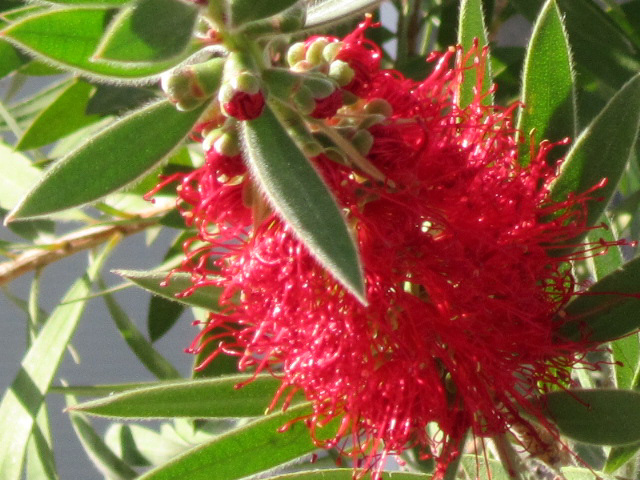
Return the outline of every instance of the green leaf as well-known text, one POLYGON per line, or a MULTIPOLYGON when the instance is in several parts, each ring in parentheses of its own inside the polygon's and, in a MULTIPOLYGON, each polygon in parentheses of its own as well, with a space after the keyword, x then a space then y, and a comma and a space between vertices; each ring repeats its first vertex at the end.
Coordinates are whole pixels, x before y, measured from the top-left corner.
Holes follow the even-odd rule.
POLYGON ((185 381, 165 383, 128 391, 78 405, 74 409, 94 415, 124 418, 222 418, 262 416, 271 403, 281 383, 278 379, 268 376, 259 376, 241 388, 235 386, 251 379, 251 376, 244 375, 192 381, 185 381))
POLYGON ((95 6, 103 6, 120 7, 132 2, 134 0, 39 0, 45 3, 68 5, 95 6))
POLYGON ((20 139, 16 147, 19 150, 27 150, 40 147, 53 142, 83 127, 99 121, 101 117, 97 115, 87 115, 86 111, 90 97, 95 87, 81 80, 76 80, 67 88, 45 109, 38 115, 20 139))
POLYGON ((164 336, 175 324, 179 319, 185 309, 184 305, 162 297, 153 295, 150 300, 147 323, 150 340, 155 342, 164 336))
POLYGON ((14 208, 15 206, 32 185, 42 176, 42 172, 31 164, 30 160, 22 154, 14 152, 8 147, 0 142, 0 207, 7 210, 14 208))
POLYGON ((609 102, 602 111, 582 133, 571 148, 561 168, 560 174, 551 187, 552 198, 556 201, 564 201, 570 194, 584 192, 598 184, 603 178, 607 178, 607 185, 597 190, 594 196, 603 197, 605 201, 589 201, 587 224, 592 225, 598 220, 614 192, 627 164, 640 127, 640 73, 626 84, 609 102))
POLYGON ((348 18, 373 10, 383 1, 381 0, 352 0, 348 1, 340 0, 313 0, 308 7, 304 29, 314 29, 344 21, 348 18))
POLYGON ((191 294, 187 296, 181 296, 181 294, 193 286, 191 274, 180 272, 172 273, 170 279, 165 287, 163 282, 167 279, 170 272, 153 272, 117 270, 113 273, 115 273, 131 281, 137 285, 155 294, 167 299, 187 305, 199 307, 212 311, 217 310, 218 306, 219 296, 221 292, 218 288, 210 286, 205 286, 198 288, 191 294))
POLYGON ((129 110, 139 108, 144 104, 157 97, 153 90, 134 87, 106 85, 97 85, 95 92, 91 97, 86 108, 86 114, 91 115, 95 114, 100 116, 111 115, 120 115, 129 110))
POLYGON ((128 459, 127 463, 132 464, 134 459, 136 464, 157 465, 162 464, 188 449, 190 445, 165 433, 161 434, 151 429, 137 425, 114 424, 106 431, 105 440, 120 458, 128 459))
POLYGON ((231 24, 234 26, 239 26, 250 21, 260 20, 277 14, 296 4, 299 0, 271 0, 267 2, 257 2, 254 0, 232 0, 229 5, 231 24))
MULTIPOLYGON (((463 46, 463 51, 458 54, 465 55, 472 47, 477 38, 478 44, 478 53, 480 53, 483 47, 488 46, 488 40, 481 0, 462 0, 460 8, 458 31, 458 43, 463 46)), ((476 70, 473 67, 475 57, 471 57, 464 66, 472 69, 465 71, 464 78, 460 86, 459 98, 458 102, 459 106, 463 108, 469 106, 475 96, 474 90, 477 86, 476 70)), ((488 55, 483 70, 482 89, 482 93, 486 93, 492 85, 491 65, 488 55)), ((493 94, 486 96, 482 103, 488 105, 493 104, 493 94)))
POLYGON ((120 384, 92 385, 88 386, 84 385, 58 386, 51 386, 49 392, 55 393, 76 395, 81 396, 92 396, 109 395, 135 389, 142 388, 149 386, 156 385, 158 382, 145 382, 143 383, 128 383, 120 384))
POLYGON ((366 303, 363 275, 356 246, 343 217, 334 199, 321 178, 287 133, 285 129, 268 106, 261 116, 242 123, 242 135, 248 164, 258 183, 275 209, 283 218, 317 259, 342 285, 359 299, 362 303, 366 303))
MULTIPOLYGON (((130 319, 126 312, 115 300, 112 295, 105 293, 103 297, 110 314, 116 325, 119 331, 131 349, 145 367, 158 378, 165 380, 181 378, 180 373, 158 352, 154 348, 151 344, 136 327, 134 322, 130 319)), ((106 289, 106 285, 101 280, 99 283, 100 288, 106 289)))
MULTIPOLYGON (((309 430, 302 421, 293 422, 285 432, 277 431, 287 423, 309 414, 309 406, 301 405, 266 417, 219 436, 210 442, 194 448, 167 463, 141 476, 139 480, 209 480, 213 477, 217 480, 235 480, 280 465, 309 453, 316 449, 310 435, 309 430)), ((331 432, 329 436, 335 433, 335 422, 331 422, 326 429, 331 432)), ((316 430, 316 435, 321 434, 316 430)))
POLYGON ((52 448, 53 442, 50 429, 47 406, 43 403, 39 412, 27 447, 25 463, 26 471, 26 478, 30 480, 56 480, 59 478, 56 470, 55 459, 52 448))
POLYGON ((12 213, 10 220, 44 215, 95 201, 137 180, 161 162, 186 136, 205 107, 189 112, 179 112, 169 101, 162 101, 150 105, 119 120, 86 142, 79 148, 57 162, 22 200, 12 213))
POLYGON ((603 474, 602 472, 594 471, 590 468, 570 467, 561 467, 560 470, 563 477, 567 480, 613 480, 608 476, 603 474))
POLYGON ((107 257, 113 245, 109 244, 94 261, 85 275, 75 282, 64 297, 61 304, 54 310, 22 361, 20 370, 5 394, 0 405, 0 477, 4 480, 19 480, 26 448, 36 418, 68 344, 79 322, 86 303, 83 299, 90 293, 90 287, 107 257))
POLYGON ((593 285, 568 304, 564 311, 563 317, 569 320, 559 330, 558 334, 569 339, 578 341, 586 335, 587 340, 600 343, 613 340, 635 330, 640 327, 640 317, 636 314, 640 308, 640 299, 637 295, 640 282, 640 258, 636 258, 622 266, 593 285))
MULTIPOLYGON (((331 469, 293 473, 270 477, 265 480, 352 480, 354 475, 354 470, 349 468, 342 468, 340 469, 331 469)), ((415 473, 393 472, 384 472, 383 479, 388 480, 428 480, 433 477, 430 475, 415 473)))
POLYGON ((587 68, 590 72, 613 88, 618 89, 632 76, 640 70, 640 58, 639 53, 624 34, 593 0, 557 0, 557 4, 564 18, 576 65, 587 68))
MULTIPOLYGON (((100 472, 107 478, 114 480, 129 480, 137 477, 137 473, 119 458, 115 454, 104 442, 100 436, 95 431, 90 423, 85 416, 71 410, 70 417, 73 428, 81 444, 89 458, 100 472)), ((75 397, 68 395, 66 397, 67 408, 72 408, 76 403, 75 397)))
MULTIPOLYGON (((616 245, 611 245, 603 254, 592 256, 586 260, 590 271, 596 281, 608 275, 623 265, 624 261, 621 249, 616 245)), ((612 244, 618 240, 619 236, 606 211, 600 219, 601 228, 594 229, 589 232, 586 237, 587 244, 596 245, 601 245, 603 241, 612 244)))
POLYGON ((70 8, 68 9, 55 9, 24 18, 12 24, 0 33, 6 39, 42 60, 59 67, 68 69, 112 83, 121 84, 128 81, 138 84, 144 81, 150 83, 157 81, 159 74, 178 64, 180 58, 157 62, 136 65, 110 62, 95 62, 90 59, 98 47, 106 27, 112 14, 112 10, 101 8, 70 8))
POLYGON ((193 4, 184 3, 178 0, 137 0, 133 5, 122 10, 110 25, 100 45, 94 55, 95 58, 125 62, 146 62, 163 60, 178 56, 186 51, 193 31, 198 11, 197 7, 193 4))
POLYGON ((610 474, 613 473, 633 458, 640 449, 640 442, 635 444, 622 446, 612 447, 606 460, 603 471, 610 474))
POLYGON ((574 390, 553 392, 545 395, 541 400, 546 407, 547 415, 557 426, 561 433, 581 442, 602 445, 619 445, 628 444, 640 441, 640 392, 620 390, 601 390, 574 390))
MULTIPOLYGON (((517 128, 525 137, 520 146, 520 154, 521 164, 526 165, 530 163, 530 148, 529 135, 533 134, 537 144, 542 140, 558 141, 566 137, 576 138, 577 117, 574 73, 572 68, 570 48, 560 13, 554 0, 548 0, 534 26, 532 37, 529 43, 525 60, 522 82, 522 91, 521 100, 524 105, 519 112, 517 128)), ((554 153, 558 159, 561 153, 556 149, 554 153)))
POLYGON ((27 61, 25 57, 18 52, 12 45, 4 41, 0 41, 0 78, 4 77, 19 68, 27 61))

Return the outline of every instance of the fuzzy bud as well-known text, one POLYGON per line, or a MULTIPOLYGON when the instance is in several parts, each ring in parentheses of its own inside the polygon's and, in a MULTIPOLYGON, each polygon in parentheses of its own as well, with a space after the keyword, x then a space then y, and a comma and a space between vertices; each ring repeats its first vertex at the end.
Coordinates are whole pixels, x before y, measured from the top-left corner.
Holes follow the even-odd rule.
POLYGON ((306 48, 304 42, 297 42, 290 46, 287 52, 287 60, 288 64, 292 67, 299 62, 305 59, 305 50, 306 48))
POLYGON ((339 86, 343 87, 349 84, 353 80, 355 73, 353 69, 345 62, 341 60, 334 60, 330 65, 328 75, 337 82, 339 86))
POLYGON ((326 62, 330 62, 334 61, 336 57, 342 48, 343 46, 343 42, 335 42, 328 43, 324 48, 322 54, 326 62))
POLYGON ((367 114, 378 114, 382 115, 386 118, 392 117, 393 112, 393 108, 390 103, 386 100, 381 98, 376 98, 367 103, 364 107, 364 112, 367 114))
POLYGON ((324 62, 323 52, 325 47, 328 45, 328 40, 321 37, 316 39, 307 46, 305 58, 310 64, 315 65, 319 65, 324 62))
POLYGON ((372 134, 367 130, 359 130, 354 135, 351 140, 352 145, 356 148, 361 155, 366 156, 372 148, 374 142, 374 138, 372 134))
POLYGON ((316 103, 313 95, 309 88, 303 86, 297 90, 293 96, 293 102, 299 112, 304 115, 309 115, 314 111, 316 107, 316 103))

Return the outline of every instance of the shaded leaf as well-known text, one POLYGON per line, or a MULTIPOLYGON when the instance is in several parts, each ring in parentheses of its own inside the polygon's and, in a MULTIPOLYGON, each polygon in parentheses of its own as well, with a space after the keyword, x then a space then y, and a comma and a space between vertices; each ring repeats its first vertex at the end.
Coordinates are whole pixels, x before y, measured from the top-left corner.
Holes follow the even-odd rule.
POLYGON ((185 306, 173 300, 169 300, 159 296, 153 295, 150 300, 147 323, 150 340, 154 342, 163 337, 175 324, 183 313, 185 306))
MULTIPOLYGON (((522 93, 521 100, 524 105, 519 112, 517 128, 525 137, 520 146, 520 161, 524 166, 530 163, 530 148, 529 135, 533 133, 537 144, 543 140, 557 141, 567 137, 573 138, 576 136, 577 118, 574 74, 572 69, 570 48, 560 13, 554 0, 548 0, 535 24, 526 55, 522 81, 522 93)), ((560 158, 562 151, 555 149, 552 153, 554 159, 560 158)))
POLYGON ((262 416, 271 403, 281 383, 278 379, 268 376, 259 376, 241 388, 235 387, 249 380, 251 376, 237 375, 221 378, 163 383, 128 391, 78 405, 75 409, 94 415, 124 418, 224 418, 262 416))
POLYGON ((307 159, 289 136, 270 108, 266 107, 261 116, 242 123, 242 135, 248 164, 255 178, 275 209, 279 213, 321 264, 344 286, 362 302, 366 304, 364 280, 356 246, 337 204, 324 182, 307 159))
MULTIPOLYGON (((115 300, 112 295, 105 293, 103 297, 110 314, 116 325, 119 331, 131 349, 145 367, 158 378, 164 380, 181 378, 180 374, 171 363, 164 358, 151 344, 136 327, 134 322, 130 319, 126 312, 115 300)), ((106 289, 106 285, 101 280, 99 284, 102 289, 106 289)))
POLYGON ((105 85, 97 85, 95 92, 91 97, 86 107, 86 115, 119 115, 126 111, 139 107, 155 98, 156 94, 150 90, 141 88, 121 86, 105 85))
POLYGON ((604 342, 616 339, 640 327, 640 317, 636 314, 640 308, 640 299, 637 295, 640 282, 640 258, 636 258, 622 266, 593 285, 587 290, 568 304, 564 311, 568 320, 559 330, 559 335, 574 340, 581 340, 585 334, 589 340, 595 342, 604 342))
POLYGON ((598 189, 594 196, 603 197, 604 201, 589 201, 587 224, 592 225, 598 220, 607 204, 608 200, 614 192, 630 157, 640 126, 640 73, 625 85, 609 102, 602 111, 582 133, 572 146, 561 168, 561 172, 551 187, 552 198, 556 201, 563 201, 572 193, 584 192, 593 187, 606 178, 608 183, 602 188, 598 189))
POLYGON ((253 0, 232 0, 229 5, 231 24, 235 26, 239 26, 245 23, 270 17, 279 13, 294 5, 299 0, 271 0, 267 2, 256 2, 253 0))
POLYGON ((16 147, 19 150, 27 150, 40 147, 53 142, 83 127, 99 121, 101 117, 97 115, 87 115, 86 110, 89 100, 94 88, 92 85, 81 80, 76 80, 68 87, 45 109, 41 111, 20 139, 16 147))
MULTIPOLYGON (((73 428, 78 438, 88 457, 100 472, 107 478, 114 480, 129 480, 137 477, 137 473, 119 458, 116 455, 104 442, 101 437, 97 434, 85 416, 71 410, 70 417, 73 428)), ((75 398, 67 394, 66 399, 67 407, 73 407, 76 402, 75 398)))
POLYGON ((640 443, 634 443, 636 444, 622 446, 612 447, 610 451, 603 469, 604 472, 609 474, 613 473, 624 465, 629 461, 634 458, 637 452, 640 451, 640 443))
POLYGON ((194 4, 189 4, 176 0, 137 0, 134 5, 122 10, 111 24, 93 57, 105 60, 113 60, 123 62, 143 62, 163 60, 177 56, 186 51, 194 26, 198 10, 194 4))
POLYGON ((547 412, 548 417, 554 421, 561 433, 581 442, 604 445, 619 445, 628 444, 640 441, 640 392, 620 390, 601 390, 574 390, 553 392, 545 395, 542 400, 547 412))
POLYGON ((119 120, 89 140, 76 150, 54 164, 43 177, 22 200, 12 213, 12 217, 17 219, 44 215, 95 201, 135 181, 153 168, 167 156, 186 136, 202 112, 205 107, 189 112, 178 112, 169 101, 162 101, 150 105, 119 120))

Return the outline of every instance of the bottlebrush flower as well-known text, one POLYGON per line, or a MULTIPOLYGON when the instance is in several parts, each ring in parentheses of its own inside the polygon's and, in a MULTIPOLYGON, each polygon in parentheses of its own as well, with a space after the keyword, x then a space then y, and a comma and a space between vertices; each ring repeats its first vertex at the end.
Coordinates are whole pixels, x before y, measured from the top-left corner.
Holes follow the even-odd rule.
POLYGON ((204 166, 180 179, 180 208, 188 224, 198 227, 200 247, 188 247, 182 270, 193 273, 194 288, 213 284, 222 288, 221 313, 213 313, 190 350, 196 353, 211 342, 218 347, 205 363, 222 354, 237 356, 240 370, 271 373, 282 380, 281 396, 302 390, 314 409, 306 421, 319 446, 336 447, 378 477, 386 456, 416 445, 438 460, 437 476, 459 452, 456 447, 469 429, 475 437, 493 437, 515 430, 544 443, 532 421, 554 433, 535 400, 542 391, 571 384, 570 371, 591 347, 586 340, 574 342, 558 337, 559 311, 579 291, 571 272, 571 261, 591 252, 592 246, 584 244, 575 254, 561 255, 557 246, 585 232, 585 210, 589 192, 555 203, 548 192, 558 166, 548 163, 549 142, 536 147, 529 166, 520 165, 512 118, 515 107, 485 106, 480 92, 465 109, 455 104, 463 75, 475 75, 481 85, 485 52, 473 51, 456 57, 456 48, 432 57, 436 67, 424 81, 415 82, 394 71, 379 69, 379 49, 364 37, 365 24, 344 39, 334 58, 347 63, 356 74, 346 89, 360 98, 355 104, 341 108, 339 117, 360 119, 372 103, 392 106, 387 119, 367 128, 374 140, 366 159, 387 178, 380 183, 322 154, 313 159, 352 225, 363 262, 369 306, 365 306, 342 288, 316 261, 285 223, 271 211, 249 177, 241 156, 224 156, 211 147, 204 166), (335 418, 340 426, 334 437, 322 441, 316 431, 335 418), (463 67, 470 55, 481 58, 472 68, 463 67), (437 435, 426 426, 437 425, 437 435))

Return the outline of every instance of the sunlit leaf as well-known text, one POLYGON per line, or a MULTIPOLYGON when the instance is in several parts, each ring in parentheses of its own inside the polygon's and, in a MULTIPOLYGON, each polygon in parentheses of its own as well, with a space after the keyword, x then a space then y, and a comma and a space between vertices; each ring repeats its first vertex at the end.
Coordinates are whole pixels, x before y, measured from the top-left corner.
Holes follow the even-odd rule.
POLYGON ((119 120, 89 140, 76 150, 60 160, 52 167, 22 200, 12 213, 13 218, 17 219, 44 215, 95 201, 135 181, 156 166, 185 138, 205 107, 188 112, 179 112, 169 101, 162 101, 150 105, 119 120))
POLYGON ((328 188, 308 160, 289 136, 270 108, 266 107, 261 116, 242 123, 242 136, 248 163, 258 183, 275 209, 279 213, 317 259, 335 278, 362 302, 366 302, 363 276, 356 246, 342 215, 328 188))
POLYGON ((158 385, 128 391, 78 405, 75 409, 94 415, 124 418, 221 418, 262 416, 271 403, 281 383, 278 379, 268 376, 261 376, 240 388, 235 387, 251 378, 249 376, 235 376, 212 379, 163 383, 158 385))
MULTIPOLYGON (((560 13, 554 0, 548 0, 535 24, 526 55, 522 81, 522 93, 521 100, 524 105, 520 110, 517 125, 518 130, 525 136, 520 146, 520 162, 526 166, 530 161, 530 148, 529 135, 533 134, 537 144, 542 140, 559 141, 566 137, 576 137, 577 119, 574 75, 571 62, 571 53, 560 13)), ((556 149, 551 154, 559 156, 556 149)))
POLYGON ((5 394, 0 405, 0 477, 4 480, 20 480, 26 447, 38 412, 44 400, 44 396, 53 380, 66 348, 78 324, 87 301, 80 300, 89 294, 91 284, 107 257, 113 245, 109 245, 93 263, 85 275, 75 282, 63 299, 62 303, 54 310, 22 361, 20 370, 5 394))
POLYGON ((345 19, 351 16, 355 16, 374 9, 383 1, 381 0, 352 0, 348 1, 340 0, 313 0, 309 3, 304 29, 316 28, 332 24, 345 19))

